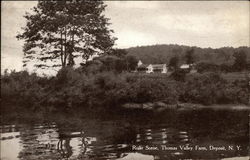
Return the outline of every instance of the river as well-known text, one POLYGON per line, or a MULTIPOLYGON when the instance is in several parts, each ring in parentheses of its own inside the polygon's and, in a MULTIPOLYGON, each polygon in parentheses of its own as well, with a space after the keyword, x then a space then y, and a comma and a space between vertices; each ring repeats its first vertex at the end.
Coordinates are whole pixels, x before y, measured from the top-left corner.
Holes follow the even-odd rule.
POLYGON ((25 159, 23 160, 36 159, 87 159, 99 160, 116 159, 125 160, 134 159, 138 160, 157 159, 217 159, 230 158, 236 159, 241 157, 248 159, 249 142, 248 119, 248 112, 244 111, 229 111, 221 110, 216 111, 207 109, 206 110, 163 113, 139 113, 133 112, 121 113, 115 116, 110 116, 99 118, 91 118, 91 115, 82 117, 77 121, 71 121, 69 117, 65 117, 69 121, 55 121, 47 120, 40 122, 34 121, 34 123, 21 122, 1 125, 1 159, 6 160, 25 159))

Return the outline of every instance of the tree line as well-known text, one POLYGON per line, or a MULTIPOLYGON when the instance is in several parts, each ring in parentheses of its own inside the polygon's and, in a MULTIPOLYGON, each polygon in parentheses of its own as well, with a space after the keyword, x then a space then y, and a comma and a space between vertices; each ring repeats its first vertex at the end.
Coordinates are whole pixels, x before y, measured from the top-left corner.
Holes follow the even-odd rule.
POLYGON ((214 71, 219 69, 224 72, 233 72, 246 70, 250 70, 250 47, 241 47, 237 48, 227 47, 217 48, 219 49, 205 48, 193 47, 177 45, 155 45, 151 46, 134 47, 127 49, 129 55, 133 55, 138 59, 142 60, 143 63, 148 64, 152 63, 156 64, 159 63, 163 63, 168 64, 169 67, 177 69, 181 64, 191 64, 195 63, 197 67, 200 72, 213 70, 214 71))

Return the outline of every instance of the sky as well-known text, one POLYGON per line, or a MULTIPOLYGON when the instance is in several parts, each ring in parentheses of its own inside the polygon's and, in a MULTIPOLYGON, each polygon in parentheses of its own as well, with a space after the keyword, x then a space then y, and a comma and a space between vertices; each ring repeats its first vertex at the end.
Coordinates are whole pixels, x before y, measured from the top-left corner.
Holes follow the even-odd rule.
MULTIPOLYGON (((105 1, 107 7, 104 13, 107 18, 110 18, 111 25, 109 27, 115 31, 114 36, 118 38, 114 47, 117 48, 124 48, 147 45, 164 44, 176 44, 194 46, 205 48, 207 47, 216 48, 227 46, 237 47, 242 46, 249 46, 249 36, 250 32, 249 28, 249 14, 250 1, 105 1)), ((23 53, 22 51, 23 41, 18 41, 15 37, 17 33, 22 31, 21 28, 25 26, 26 22, 23 16, 26 12, 30 12, 30 9, 38 3, 34 1, 2 1, 1 10, 1 74, 5 68, 6 69, 19 71, 22 70, 22 61, 23 53)))

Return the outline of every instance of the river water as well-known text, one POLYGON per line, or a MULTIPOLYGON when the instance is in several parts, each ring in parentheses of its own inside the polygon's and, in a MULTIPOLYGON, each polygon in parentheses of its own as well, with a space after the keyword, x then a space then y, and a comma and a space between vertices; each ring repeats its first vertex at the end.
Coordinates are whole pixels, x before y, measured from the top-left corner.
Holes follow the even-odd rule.
POLYGON ((30 123, 21 122, 13 124, 7 124, 1 125, 1 160, 7 160, 24 159, 22 160, 37 159, 89 159, 100 160, 113 159, 130 160, 134 159, 138 160, 157 159, 216 159, 244 157, 247 159, 249 147, 248 112, 244 111, 206 110, 188 111, 164 113, 159 114, 151 113, 139 114, 141 113, 130 112, 118 115, 101 118, 91 118, 91 116, 82 117, 76 122, 70 120, 61 122, 57 122, 48 120, 47 121, 30 123))

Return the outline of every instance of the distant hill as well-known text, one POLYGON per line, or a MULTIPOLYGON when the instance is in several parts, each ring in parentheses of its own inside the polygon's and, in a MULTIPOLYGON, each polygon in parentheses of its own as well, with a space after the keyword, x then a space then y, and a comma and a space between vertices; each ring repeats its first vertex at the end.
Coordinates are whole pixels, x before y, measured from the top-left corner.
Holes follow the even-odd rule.
POLYGON ((127 50, 129 55, 133 55, 144 63, 168 63, 170 58, 176 55, 180 58, 180 63, 185 63, 185 56, 186 52, 192 48, 194 49, 194 56, 195 62, 201 62, 203 61, 210 62, 218 64, 225 63, 233 63, 234 61, 233 53, 237 50, 244 50, 247 55, 248 59, 249 62, 250 60, 250 47, 241 47, 237 48, 229 47, 224 47, 216 49, 208 48, 193 47, 180 45, 172 45, 174 44, 166 45, 164 44, 162 45, 143 46, 128 48, 127 50))

